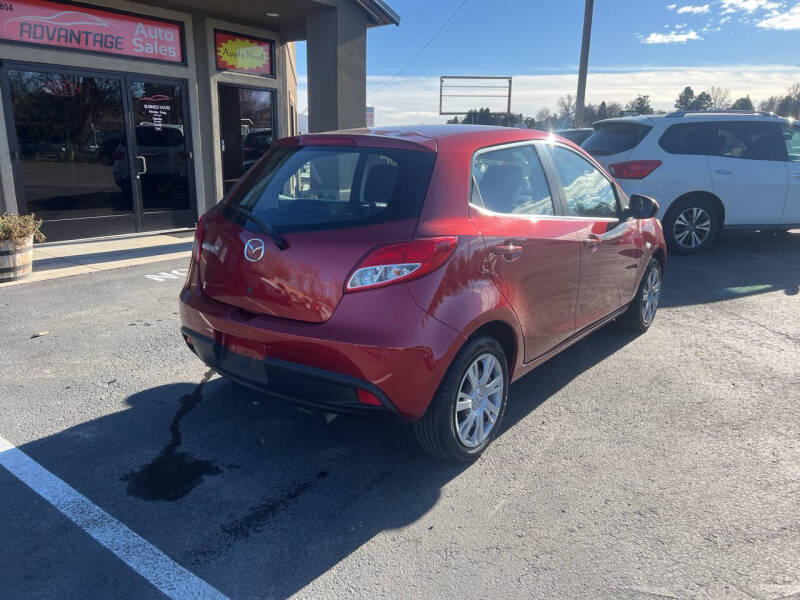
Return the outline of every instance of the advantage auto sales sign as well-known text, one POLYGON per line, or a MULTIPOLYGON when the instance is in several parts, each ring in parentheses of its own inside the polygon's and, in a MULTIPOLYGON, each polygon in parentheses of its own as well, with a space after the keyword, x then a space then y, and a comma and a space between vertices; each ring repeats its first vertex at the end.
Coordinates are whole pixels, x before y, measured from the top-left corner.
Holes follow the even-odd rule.
POLYGON ((20 1, 0 1, 0 39, 63 48, 82 50, 177 63, 183 63, 182 27, 176 23, 70 4, 63 4, 41 0, 24 0, 20 1))

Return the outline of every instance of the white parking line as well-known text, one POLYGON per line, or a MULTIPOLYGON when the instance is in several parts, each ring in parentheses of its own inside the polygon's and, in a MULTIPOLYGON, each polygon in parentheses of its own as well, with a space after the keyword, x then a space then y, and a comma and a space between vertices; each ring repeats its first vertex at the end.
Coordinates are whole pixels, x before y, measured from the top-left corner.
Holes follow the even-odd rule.
POLYGON ((204 581, 175 562, 155 547, 108 514, 74 489, 33 460, 0 435, 0 465, 42 497, 68 518, 168 597, 178 599, 226 599, 224 595, 204 581))
POLYGON ((178 279, 184 279, 188 273, 188 268, 178 268, 168 272, 161 272, 157 274, 150 274, 144 275, 144 277, 155 281, 162 282, 167 280, 178 279))

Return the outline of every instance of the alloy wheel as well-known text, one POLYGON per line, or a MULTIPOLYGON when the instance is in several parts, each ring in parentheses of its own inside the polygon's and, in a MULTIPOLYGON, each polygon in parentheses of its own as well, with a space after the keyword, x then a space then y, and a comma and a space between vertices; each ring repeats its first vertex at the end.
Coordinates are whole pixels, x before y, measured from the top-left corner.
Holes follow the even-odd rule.
POLYGON ((696 248, 705 242, 709 235, 711 230, 711 217, 705 209, 696 206, 687 208, 678 215, 675 221, 673 229, 674 238, 681 247, 688 249, 692 249, 696 248))
POLYGON ((498 359, 492 354, 487 353, 479 356, 471 363, 461 381, 455 406, 455 417, 456 433, 460 442, 467 448, 475 448, 481 445, 489 436, 497 421, 503 401, 504 385, 503 369, 498 359))
POLYGON ((642 293, 642 299, 641 314, 643 323, 648 326, 653 321, 659 302, 661 291, 661 275, 658 268, 652 268, 646 280, 642 293))

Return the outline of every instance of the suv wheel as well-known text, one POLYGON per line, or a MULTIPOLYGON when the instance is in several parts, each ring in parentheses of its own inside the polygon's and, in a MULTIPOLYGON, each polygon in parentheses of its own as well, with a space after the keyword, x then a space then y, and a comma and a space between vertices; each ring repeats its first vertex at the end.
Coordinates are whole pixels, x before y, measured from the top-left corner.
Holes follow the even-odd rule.
POLYGON ((450 366, 425 415, 412 425, 417 439, 423 449, 433 455, 449 461, 468 462, 476 459, 496 436, 505 411, 509 382, 507 361, 504 351, 497 341, 487 336, 480 336, 467 343, 459 352, 450 366))
POLYGON ((719 226, 719 217, 715 206, 709 200, 699 197, 690 197, 680 201, 671 207, 663 223, 665 236, 670 250, 679 254, 690 254, 699 252, 705 249, 710 245, 717 233, 719 226))

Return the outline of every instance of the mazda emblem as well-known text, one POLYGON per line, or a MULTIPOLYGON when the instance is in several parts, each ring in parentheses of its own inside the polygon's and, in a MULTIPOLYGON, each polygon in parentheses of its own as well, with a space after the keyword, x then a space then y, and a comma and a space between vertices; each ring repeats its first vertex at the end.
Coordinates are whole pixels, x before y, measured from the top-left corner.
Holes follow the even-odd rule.
POLYGON ((254 238, 247 241, 244 248, 244 255, 247 260, 251 262, 257 262, 263 257, 265 245, 262 239, 254 238))

